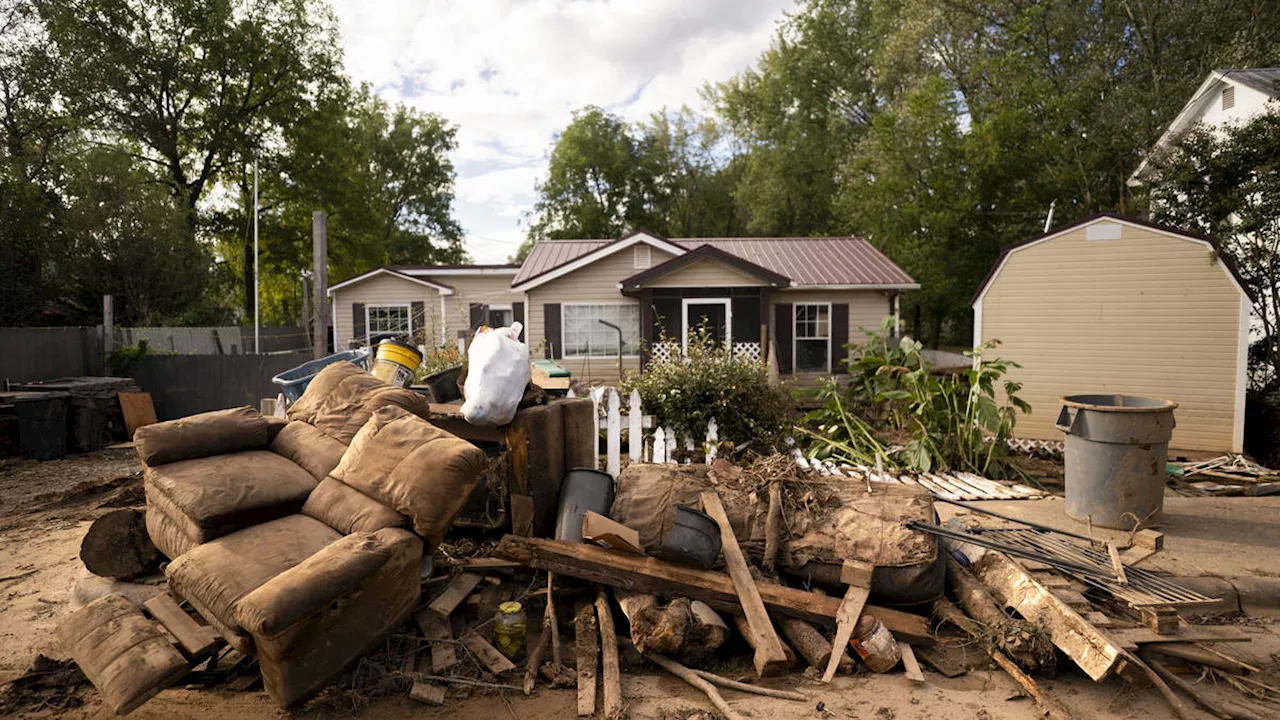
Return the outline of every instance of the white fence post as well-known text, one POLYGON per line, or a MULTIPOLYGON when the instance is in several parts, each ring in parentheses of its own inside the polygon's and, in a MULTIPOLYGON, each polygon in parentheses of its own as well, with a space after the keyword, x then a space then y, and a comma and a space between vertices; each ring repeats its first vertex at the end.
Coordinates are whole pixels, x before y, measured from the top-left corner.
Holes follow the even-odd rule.
POLYGON ((658 464, 662 464, 666 462, 667 453, 666 440, 666 434, 663 428, 659 427, 654 431, 651 462, 658 464))
POLYGON ((608 400, 607 431, 607 459, 608 465, 607 470, 610 475, 616 479, 620 472, 620 439, 621 433, 620 400, 616 390, 610 390, 608 400))
POLYGON ((684 443, 686 452, 686 456, 684 460, 684 464, 691 464, 695 447, 693 438, 691 433, 687 429, 684 435, 684 443))
POLYGON ((678 447, 678 439, 674 431, 669 426, 666 428, 667 448, 665 463, 669 464, 676 464, 676 450, 678 447))
POLYGON ((638 390, 633 389, 629 399, 628 420, 628 431, 629 457, 632 463, 641 462, 643 446, 642 417, 641 399, 638 390))
POLYGON ((718 449, 718 426, 714 417, 708 421, 706 434, 705 455, 705 460, 706 464, 710 465, 716 457, 718 449))
POLYGON ((599 409, 600 403, 603 396, 604 387, 595 387, 590 390, 589 396, 593 403, 593 418, 592 431, 597 434, 593 438, 597 451, 593 453, 593 469, 599 469, 600 467, 598 448, 598 430, 600 414, 599 409))

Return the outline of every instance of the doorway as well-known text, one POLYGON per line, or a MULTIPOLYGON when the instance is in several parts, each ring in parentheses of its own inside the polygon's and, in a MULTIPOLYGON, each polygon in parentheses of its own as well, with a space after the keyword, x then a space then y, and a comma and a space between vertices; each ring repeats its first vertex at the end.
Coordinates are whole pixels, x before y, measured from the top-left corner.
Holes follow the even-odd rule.
POLYGON ((690 334, 705 325, 711 337, 717 344, 726 345, 732 340, 731 336, 732 318, 731 302, 729 298, 684 298, 683 303, 682 351, 687 354, 688 341, 690 334))

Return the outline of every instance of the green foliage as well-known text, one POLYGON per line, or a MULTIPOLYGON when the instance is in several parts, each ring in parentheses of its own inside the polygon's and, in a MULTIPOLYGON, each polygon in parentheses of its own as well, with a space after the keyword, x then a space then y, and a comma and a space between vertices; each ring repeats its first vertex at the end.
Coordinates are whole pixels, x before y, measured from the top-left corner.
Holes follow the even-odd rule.
POLYGON ((115 349, 107 359, 107 363, 111 373, 114 376, 128 377, 135 364, 149 357, 170 355, 170 352, 163 350, 157 350, 151 347, 147 340, 142 339, 136 345, 124 346, 115 349))
POLYGON ((415 382, 420 383, 428 376, 449 369, 467 365, 467 357, 459 351, 456 344, 445 344, 431 350, 425 354, 422 362, 415 373, 415 382))
POLYGON ((702 437, 711 418, 717 421, 719 437, 736 443, 753 442, 757 448, 775 444, 790 424, 794 401, 786 390, 769 385, 766 365, 733 354, 731 350, 714 341, 703 327, 691 333, 686 356, 647 365, 642 374, 629 376, 625 390, 639 389, 644 409, 655 416, 660 426, 670 428, 680 436, 687 432, 696 437, 702 437))
POLYGON ((996 345, 990 342, 965 354, 976 360, 972 369, 943 375, 932 372, 931 366, 920 355, 923 345, 907 336, 894 343, 890 341, 891 317, 878 333, 869 333, 864 345, 851 345, 850 380, 845 387, 829 378, 821 391, 825 406, 808 414, 797 431, 805 438, 809 456, 870 467, 883 463, 925 473, 936 469, 966 471, 997 479, 1021 476, 1010 457, 1006 442, 1011 436, 1019 412, 1028 413, 1031 408, 1017 396, 1021 384, 1003 378, 1016 362, 984 359, 983 353, 996 345))
POLYGON ((1280 382, 1280 108, 1273 108, 1268 112, 1222 133, 1200 126, 1176 139, 1165 151, 1153 158, 1147 183, 1151 190, 1153 218, 1215 236, 1221 240, 1221 251, 1237 270, 1255 300, 1253 309, 1262 326, 1262 337, 1254 342, 1250 358, 1251 384, 1255 390, 1272 391, 1280 382))

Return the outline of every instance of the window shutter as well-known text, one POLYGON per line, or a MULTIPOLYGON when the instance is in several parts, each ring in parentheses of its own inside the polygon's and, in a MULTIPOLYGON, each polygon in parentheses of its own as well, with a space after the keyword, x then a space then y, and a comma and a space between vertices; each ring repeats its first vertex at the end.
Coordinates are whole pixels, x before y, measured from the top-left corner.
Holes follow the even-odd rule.
POLYGON ((427 345, 427 336, 425 322, 425 301, 411 301, 411 343, 416 344, 427 345))
POLYGON ((469 326, 472 331, 476 330, 481 326, 486 324, 487 320, 487 306, 483 304, 471 303, 469 306, 469 326))
POLYGON ((519 338, 522 342, 525 341, 526 333, 526 328, 523 327, 525 323, 525 317, 524 310, 526 305, 522 302, 512 302, 512 308, 513 322, 520 322, 522 326, 519 338))
POLYGON ((561 305, 557 303, 543 304, 544 320, 544 338, 551 359, 560 359, 562 355, 561 338, 561 305))
POLYGON ((849 369, 845 361, 848 357, 848 352, 845 347, 849 341, 849 305, 845 303, 833 303, 831 307, 830 324, 830 369, 833 374, 848 374, 849 369))
POLYGON ((780 373, 791 373, 793 364, 792 355, 793 323, 793 305, 789 303, 778 303, 774 305, 775 311, 773 334, 775 341, 776 356, 780 373))
MULTIPOLYGON (((352 335, 351 339, 356 345, 361 346, 365 345, 367 341, 365 306, 366 305, 362 303, 352 303, 352 335)), ((335 352, 339 349, 335 347, 335 352)))

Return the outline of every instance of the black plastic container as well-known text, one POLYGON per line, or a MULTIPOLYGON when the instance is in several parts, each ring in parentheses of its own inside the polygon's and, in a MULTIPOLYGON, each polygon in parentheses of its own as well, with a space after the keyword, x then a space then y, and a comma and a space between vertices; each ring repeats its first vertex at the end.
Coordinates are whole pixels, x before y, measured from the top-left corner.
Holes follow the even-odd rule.
POLYGON ((722 549, 720 529, 716 521, 705 513, 684 505, 678 505, 675 509, 675 514, 672 527, 663 540, 662 545, 651 553, 654 557, 674 563, 705 569, 712 569, 722 549))
POLYGON ((560 492, 555 533, 555 539, 576 542, 582 542, 582 523, 585 512, 592 511, 607 517, 613 502, 615 489, 613 479, 608 473, 588 468, 576 468, 569 471, 562 482, 560 492))
POLYGON ((459 365, 425 376, 422 383, 429 389, 434 403, 448 403, 458 400, 462 397, 457 381, 462 372, 463 366, 459 365))
POLYGON ((61 392, 13 393, 12 399, 18 420, 19 444, 23 455, 32 459, 45 460, 63 457, 67 453, 69 393, 61 392))

